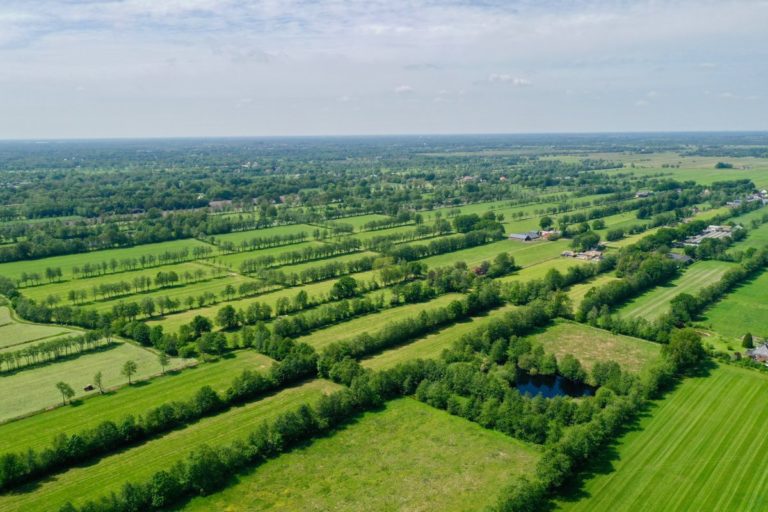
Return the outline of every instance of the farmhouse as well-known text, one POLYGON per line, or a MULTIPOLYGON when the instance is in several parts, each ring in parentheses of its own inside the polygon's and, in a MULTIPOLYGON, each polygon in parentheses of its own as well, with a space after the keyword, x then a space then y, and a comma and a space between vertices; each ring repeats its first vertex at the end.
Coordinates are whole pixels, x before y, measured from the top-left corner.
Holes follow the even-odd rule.
POLYGON ((542 238, 548 240, 550 239, 559 237, 561 234, 561 232, 556 230, 544 230, 540 232, 541 239, 542 238))
POLYGON ((603 252, 598 250, 591 250, 582 252, 567 251, 563 251, 560 256, 574 258, 587 261, 599 261, 603 259, 603 252))
POLYGON ((755 360, 755 361, 764 362, 768 361, 768 343, 764 343, 752 349, 747 349, 746 353, 749 357, 755 360))
POLYGON ((684 254, 672 253, 667 253, 667 257, 677 262, 682 263, 686 265, 693 263, 694 259, 689 256, 684 254))
POLYGON ((509 240, 528 241, 532 241, 541 238, 540 232, 535 231, 524 233, 514 233, 509 235, 509 240))

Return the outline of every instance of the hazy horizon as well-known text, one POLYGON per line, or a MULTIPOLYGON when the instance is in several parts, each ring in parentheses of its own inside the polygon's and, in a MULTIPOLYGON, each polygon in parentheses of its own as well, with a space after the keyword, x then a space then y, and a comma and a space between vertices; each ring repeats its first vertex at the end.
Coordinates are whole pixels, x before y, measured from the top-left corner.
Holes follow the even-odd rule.
POLYGON ((343 1, 125 0, 40 0, 33 2, 11 0, 0 5, 0 140, 340 136, 728 132, 751 132, 768 130, 768 30, 768 2, 761 0, 680 0, 662 3, 650 0, 518 1, 404 0, 362 2, 343 1))

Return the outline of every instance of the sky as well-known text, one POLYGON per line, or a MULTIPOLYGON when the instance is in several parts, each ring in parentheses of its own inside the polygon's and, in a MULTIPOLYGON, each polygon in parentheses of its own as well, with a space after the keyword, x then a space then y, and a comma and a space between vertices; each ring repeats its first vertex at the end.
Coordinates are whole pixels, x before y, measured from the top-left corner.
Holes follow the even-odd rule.
POLYGON ((0 139, 305 135, 687 131, 768 130, 768 0, 507 0, 314 0, 1 0, 0 5, 0 139))

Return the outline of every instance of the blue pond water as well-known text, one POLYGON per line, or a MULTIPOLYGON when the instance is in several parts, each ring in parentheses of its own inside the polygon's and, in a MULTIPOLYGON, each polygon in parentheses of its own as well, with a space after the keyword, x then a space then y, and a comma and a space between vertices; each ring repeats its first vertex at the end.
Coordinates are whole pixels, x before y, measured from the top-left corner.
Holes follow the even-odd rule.
POLYGON ((535 396, 540 395, 546 398, 552 398, 558 396, 569 396, 573 397, 590 396, 594 395, 595 389, 587 385, 573 382, 558 376, 532 376, 520 372, 517 377, 516 386, 521 394, 535 396))

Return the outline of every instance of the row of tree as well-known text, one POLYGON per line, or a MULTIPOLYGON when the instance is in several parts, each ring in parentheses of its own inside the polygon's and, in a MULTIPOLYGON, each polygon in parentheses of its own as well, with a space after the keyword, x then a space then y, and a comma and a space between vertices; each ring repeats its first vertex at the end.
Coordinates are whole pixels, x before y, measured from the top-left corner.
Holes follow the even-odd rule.
POLYGON ((81 335, 59 337, 34 343, 21 349, 0 352, 0 373, 15 372, 26 367, 52 362, 64 358, 71 357, 108 346, 112 343, 111 339, 104 337, 96 331, 89 331, 81 335))
POLYGON ((300 250, 290 251, 276 255, 264 255, 247 259, 240 263, 239 269, 242 274, 252 274, 260 270, 275 266, 294 264, 315 260, 328 258, 359 251, 361 247, 361 241, 355 238, 345 238, 340 241, 332 243, 327 243, 305 247, 300 250))

